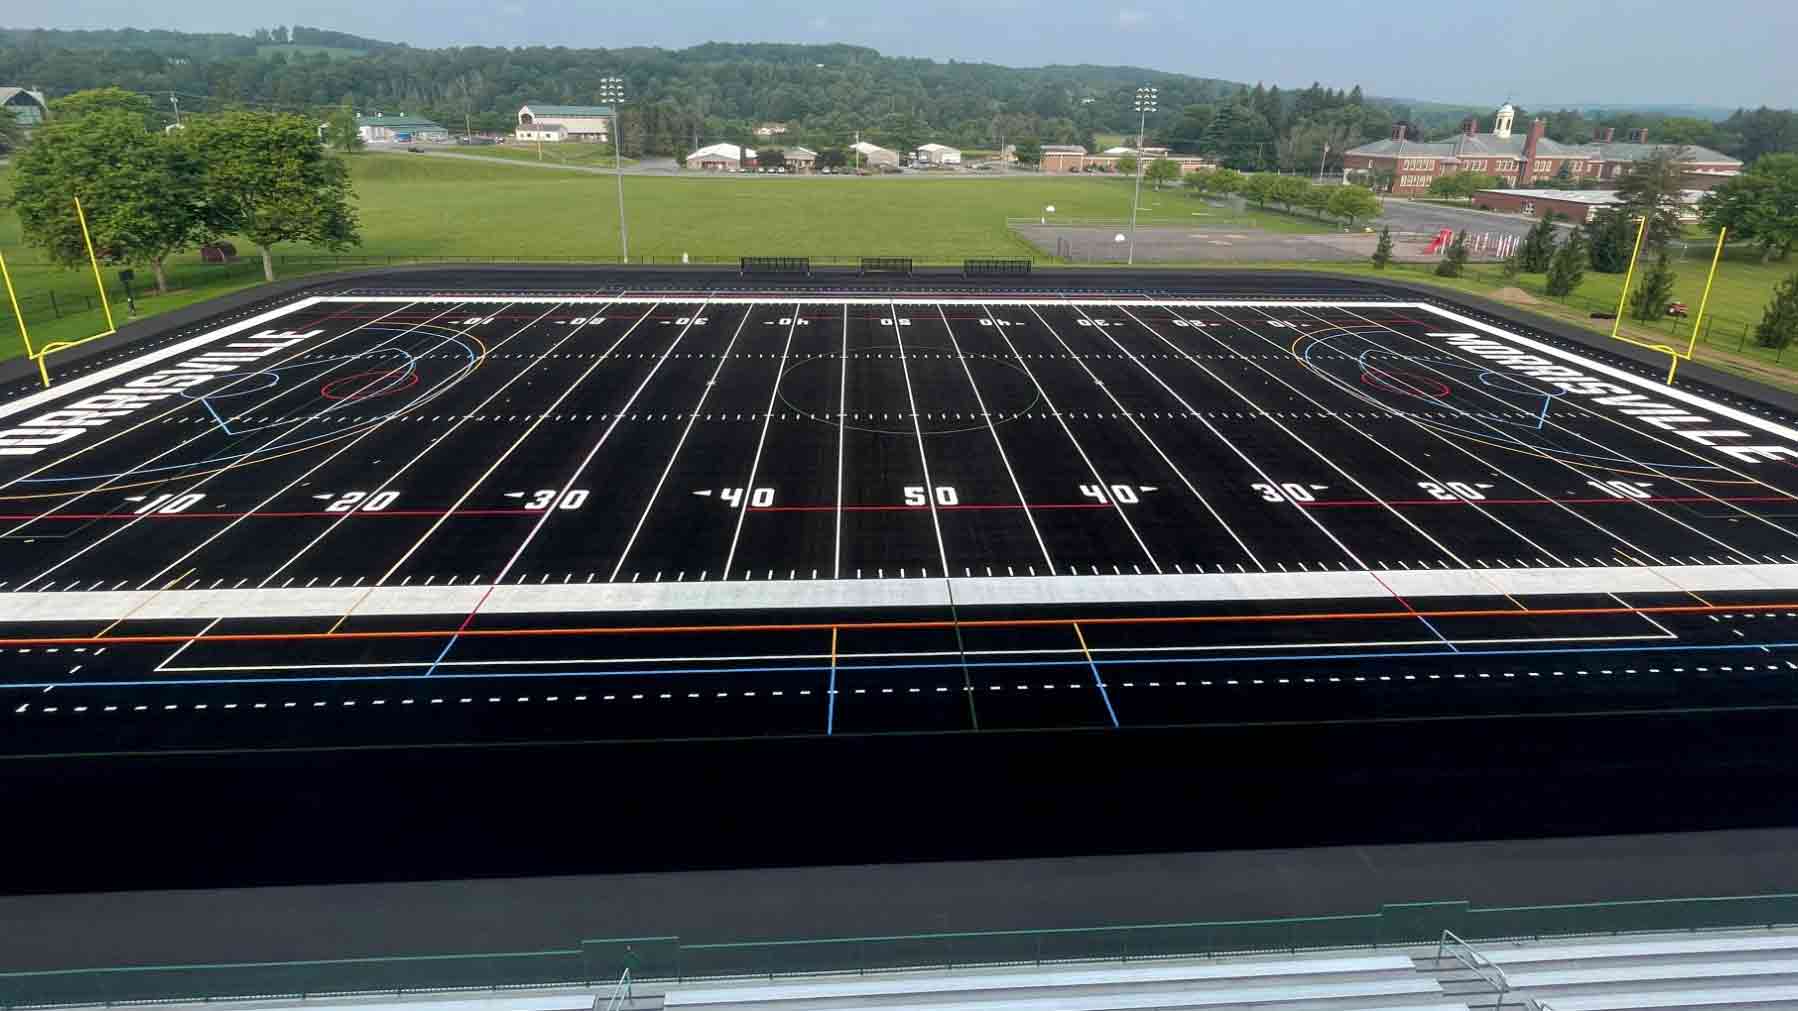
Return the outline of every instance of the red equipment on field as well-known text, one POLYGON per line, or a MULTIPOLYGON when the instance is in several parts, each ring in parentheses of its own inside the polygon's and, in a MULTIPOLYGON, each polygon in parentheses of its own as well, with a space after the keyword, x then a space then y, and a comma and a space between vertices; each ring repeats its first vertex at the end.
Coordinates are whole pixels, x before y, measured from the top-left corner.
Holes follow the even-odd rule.
POLYGON ((1425 254, 1436 254, 1441 252, 1454 240, 1454 233, 1452 229, 1440 229, 1425 250, 1425 254))

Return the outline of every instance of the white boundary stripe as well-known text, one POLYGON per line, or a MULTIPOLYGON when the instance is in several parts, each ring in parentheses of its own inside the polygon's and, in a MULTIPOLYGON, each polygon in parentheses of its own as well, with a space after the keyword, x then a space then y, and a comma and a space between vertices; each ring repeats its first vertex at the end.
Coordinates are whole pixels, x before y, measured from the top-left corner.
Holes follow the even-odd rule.
MULTIPOLYGON (((58 383, 50 388, 0 405, 0 418, 5 418, 91 387, 104 384, 138 369, 178 356, 321 302, 359 302, 372 300, 313 297, 288 305, 108 367, 92 374, 58 383)), ((382 298, 380 302, 463 301, 451 299, 412 300, 382 298)))
MULTIPOLYGON (((1022 296, 996 297, 950 293, 906 297, 833 295, 829 293, 778 292, 779 297, 718 296, 714 298, 688 291, 657 298, 650 294, 638 295, 618 302, 659 302, 664 304, 779 305, 794 301, 793 294, 804 304, 882 306, 983 305, 1039 306, 1046 307, 1078 305, 1104 307, 1157 305, 1247 307, 1304 305, 1322 305, 1349 308, 1432 308, 1422 303, 1386 301, 1345 301, 1315 298, 1228 300, 1139 298, 1134 300, 1102 297, 1022 296)), ((440 296, 328 296, 320 300, 362 303, 459 301, 596 303, 613 301, 609 296, 508 295, 502 292, 485 293, 471 292, 466 297, 440 296)))
POLYGON ((467 615, 479 602, 481 614, 529 614, 881 607, 947 607, 952 592, 959 607, 1180 603, 1211 601, 1390 599, 1394 593, 1405 598, 1697 592, 1798 592, 1798 564, 1423 570, 1340 572, 1058 577, 1002 577, 768 581, 755 583, 718 580, 686 583, 494 584, 269 589, 41 591, 0 594, 0 621, 105 621, 131 615, 134 620, 290 617, 338 617, 354 604, 357 615, 467 615))

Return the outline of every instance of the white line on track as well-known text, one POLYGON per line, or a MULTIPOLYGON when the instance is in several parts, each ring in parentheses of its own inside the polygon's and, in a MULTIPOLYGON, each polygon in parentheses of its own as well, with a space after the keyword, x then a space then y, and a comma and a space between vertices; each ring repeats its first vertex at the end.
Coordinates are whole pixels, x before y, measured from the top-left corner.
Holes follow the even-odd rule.
POLYGON ((1057 572, 1055 562, 1037 525, 1026 498, 994 424, 990 412, 953 329, 940 303, 936 308, 965 376, 968 381, 999 456, 1005 468, 1032 532, 1036 539, 1048 569, 1052 574, 1057 572))
MULTIPOLYGON (((623 334, 595 358, 592 364, 577 377, 547 408, 540 412, 537 419, 506 448, 465 490, 459 498, 374 582, 377 587, 384 585, 398 570, 456 512, 539 426, 590 374, 609 359, 612 353, 632 335, 657 307, 660 303, 652 303, 637 320, 628 327, 623 334)), ((590 325, 595 316, 590 316, 575 329, 580 332, 590 325)), ((621 414, 614 416, 614 425, 621 414)), ((545 509, 546 515, 554 509, 545 509)))
MULTIPOLYGON (((1009 336, 999 324, 989 305, 982 307, 993 328, 1010 350, 1020 369, 1030 378, 1038 393, 1090 473, 1102 489, 1109 489, 1112 483, 1102 476, 1095 464, 1077 440, 1058 407, 1038 380, 1034 372, 1009 336)), ((1121 520, 1155 571, 1160 574, 1163 569, 1114 496, 1109 496, 1113 510, 1121 520)))
POLYGON ((781 385, 786 373, 788 360, 794 334, 800 320, 802 304, 795 303, 769 397, 743 497, 736 507, 736 521, 727 555, 722 569, 726 579, 730 578, 735 556, 758 474, 761 460, 781 385))
MULTIPOLYGON (((718 358, 717 364, 701 389, 700 395, 691 410, 675 446, 668 456, 663 469, 607 581, 616 581, 658 499, 659 495, 679 457, 681 452, 725 366, 730 360, 732 351, 753 312, 749 310, 743 313, 729 341, 718 358)), ((746 489, 741 506, 747 506, 752 489, 746 489)), ((729 579, 728 568, 723 577, 729 579)))

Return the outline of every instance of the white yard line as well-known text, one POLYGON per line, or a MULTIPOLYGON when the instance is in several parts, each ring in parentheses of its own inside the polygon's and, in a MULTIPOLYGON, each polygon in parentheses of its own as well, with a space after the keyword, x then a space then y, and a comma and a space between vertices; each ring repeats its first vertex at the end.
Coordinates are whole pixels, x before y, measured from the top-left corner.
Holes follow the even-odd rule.
POLYGON ((914 432, 925 484, 925 494, 935 536, 943 577, 948 578, 950 571, 936 501, 936 487, 932 478, 921 432, 921 421, 914 392, 909 375, 909 369, 903 337, 898 321, 897 306, 892 309, 892 329, 899 346, 899 353, 911 417, 914 424, 914 432))
POLYGON ((799 323, 802 303, 795 303, 764 415, 764 422, 759 435, 743 498, 736 507, 736 521, 727 555, 721 571, 729 578, 754 489, 774 410, 785 374, 793 337, 799 323))
MULTIPOLYGON (((519 446, 525 442, 541 423, 542 419, 572 393, 591 373, 608 360, 612 352, 635 332, 642 323, 658 305, 653 302, 643 314, 558 396, 555 401, 476 478, 457 499, 375 582, 376 587, 384 584, 467 501, 519 446)), ((591 322, 590 316, 589 322, 581 324, 576 330, 584 330, 591 322)))
MULTIPOLYGON (((1135 415, 1093 371, 1040 313, 1032 306, 1032 311, 1045 328, 1122 414, 1125 419, 1188 490, 1211 517, 1240 548, 1252 564, 1263 570, 1267 569, 1247 544, 1213 507, 1188 476, 1146 431, 1136 419, 1135 415)), ((1094 327, 1098 332, 1125 353, 1134 362, 1141 363, 1102 328, 1094 327)), ((1091 317, 1083 310, 1077 309, 1081 317, 1090 321, 1091 317)))
POLYGON ((937 310, 954 349, 959 363, 968 381, 999 456, 1006 470, 1026 519, 1038 544, 1050 573, 1056 573, 1055 562, 1035 521, 1034 516, 1000 438, 989 409, 974 377, 953 328, 939 303, 937 310))
MULTIPOLYGON (((744 311, 717 363, 701 390, 700 395, 688 415, 686 423, 675 446, 668 456, 664 467, 613 569, 608 577, 608 582, 616 580, 648 519, 681 452, 725 366, 730 360, 731 352, 754 311, 744 311)), ((746 505, 752 490, 746 489, 742 505, 746 505)), ((727 569, 723 577, 730 578, 727 569)))
MULTIPOLYGON (((991 305, 982 306, 994 329, 1010 350, 1019 367, 1031 380, 1041 398, 1096 482, 1103 489, 1109 489, 1113 484, 1104 477, 1075 436, 1063 417, 1060 409, 1039 382, 1034 372, 992 313, 991 305)), ((1163 571, 1159 563, 1114 496, 1108 496, 1114 512, 1121 520, 1153 568, 1159 573, 1163 571)))

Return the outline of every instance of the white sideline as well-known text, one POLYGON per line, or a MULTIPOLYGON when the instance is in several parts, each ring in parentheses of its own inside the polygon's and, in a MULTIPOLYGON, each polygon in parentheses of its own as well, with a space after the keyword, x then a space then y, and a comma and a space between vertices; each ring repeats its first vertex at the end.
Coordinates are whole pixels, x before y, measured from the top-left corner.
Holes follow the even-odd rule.
POLYGON ((0 622, 187 619, 338 616, 354 608, 356 615, 467 615, 485 595, 482 614, 841 609, 884 607, 960 607, 1135 604, 1232 601, 1451 598, 1487 598, 1575 594, 1798 591, 1798 564, 1381 571, 1183 575, 877 579, 498 585, 162 590, 39 591, 0 593, 0 622))

